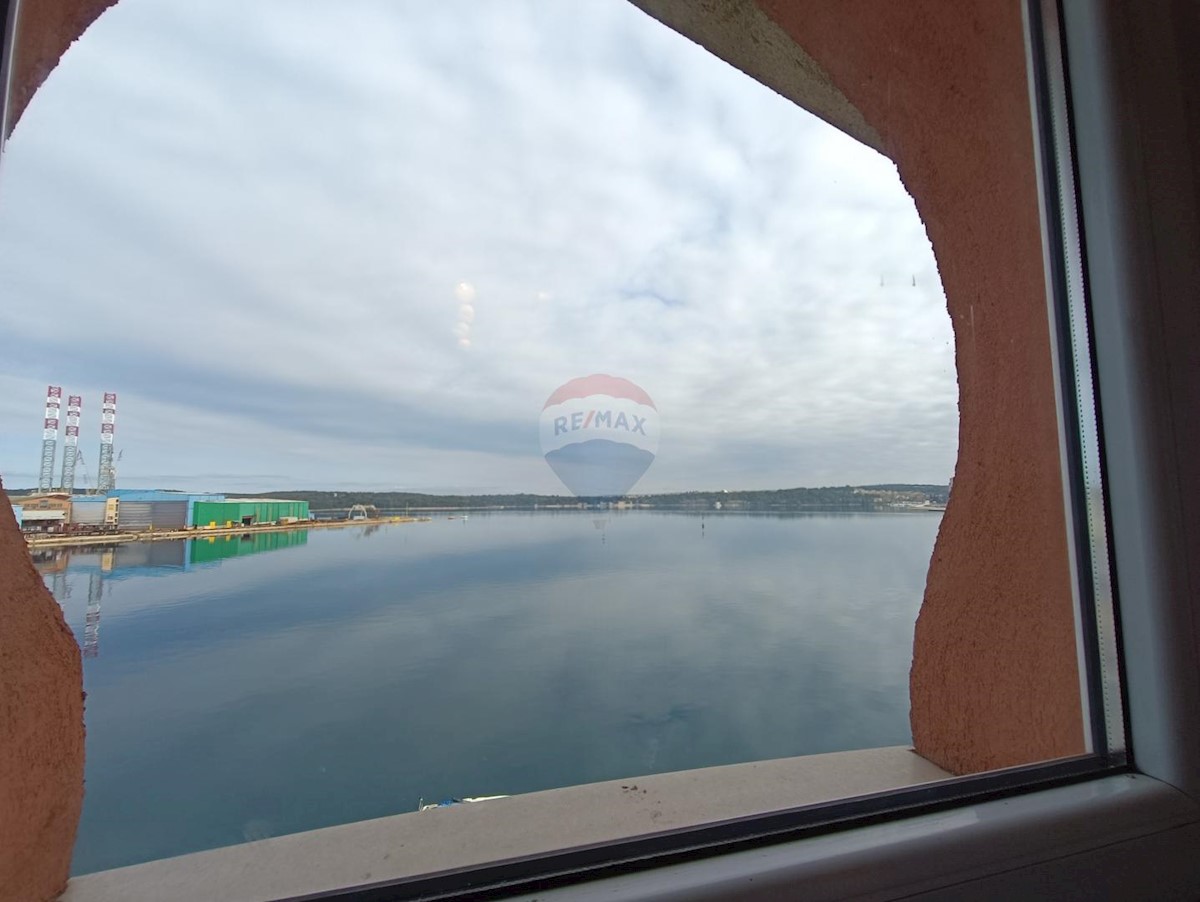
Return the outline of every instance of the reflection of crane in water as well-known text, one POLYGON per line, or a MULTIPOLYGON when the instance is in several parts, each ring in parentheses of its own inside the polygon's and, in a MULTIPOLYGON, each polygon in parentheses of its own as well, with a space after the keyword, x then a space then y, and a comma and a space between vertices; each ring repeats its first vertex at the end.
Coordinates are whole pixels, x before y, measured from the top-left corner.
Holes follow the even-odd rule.
POLYGON ((44 549, 31 552, 36 569, 42 577, 53 598, 64 608, 66 602, 71 596, 72 585, 67 576, 71 554, 70 549, 44 549))
POLYGON ((103 589, 103 579, 100 573, 96 571, 89 574, 88 593, 85 622, 83 649, 83 657, 88 658, 98 657, 98 634, 101 612, 101 601, 103 589))
POLYGON ((114 554, 112 550, 102 552, 100 569, 89 573, 89 577, 83 648, 83 658, 98 658, 98 635, 101 613, 101 604, 104 588, 104 573, 112 571, 114 554))
POLYGON ((50 589, 53 597, 60 605, 60 607, 65 607, 65 602, 70 598, 71 590, 70 583, 67 579, 67 575, 65 569, 52 571, 50 589))

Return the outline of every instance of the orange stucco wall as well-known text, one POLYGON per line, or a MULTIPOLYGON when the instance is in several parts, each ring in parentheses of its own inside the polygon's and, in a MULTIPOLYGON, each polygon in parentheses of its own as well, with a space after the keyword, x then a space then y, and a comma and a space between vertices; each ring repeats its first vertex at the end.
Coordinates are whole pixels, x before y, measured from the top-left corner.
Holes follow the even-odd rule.
POLYGON ((32 564, 6 496, 0 490, 0 898, 25 901, 55 898, 65 885, 83 796, 84 728, 81 660, 77 642, 32 564))
POLYGON ((9 126, 10 133, 36 90, 44 81, 70 46, 100 14, 117 2, 117 0, 21 0, 18 24, 18 37, 14 54, 13 77, 9 126))
MULTIPOLYGON (((912 727, 918 752, 960 774, 1082 752, 1083 738, 1063 516, 1020 15, 1017 0, 756 0, 761 10, 796 40, 878 133, 914 199, 934 245, 954 327, 960 396, 959 459, 953 495, 937 541, 916 634, 912 675, 912 727)), ((49 899, 64 884, 82 797, 83 728, 80 660, 73 637, 30 563, 8 507, 0 504, 0 810, 0 899, 49 899)), ((46 0, 24 4, 14 82, 15 109, 18 114, 73 40, 114 0, 46 0)))
POLYGON ((1084 740, 1062 494, 1021 13, 1018 0, 758 0, 759 7, 797 41, 879 134, 916 204, 934 247, 954 328, 960 407, 959 454, 952 497, 937 540, 915 638, 911 683, 913 736, 918 752, 947 769, 962 774, 1084 752, 1084 740))

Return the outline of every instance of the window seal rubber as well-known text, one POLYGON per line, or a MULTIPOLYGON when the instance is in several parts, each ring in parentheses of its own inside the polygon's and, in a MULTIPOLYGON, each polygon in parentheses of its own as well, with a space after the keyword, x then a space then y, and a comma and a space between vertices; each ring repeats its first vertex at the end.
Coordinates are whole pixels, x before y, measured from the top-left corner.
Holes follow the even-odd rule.
POLYGON ((1089 749, 1113 765, 1129 761, 1129 726, 1122 673, 1119 611, 1112 546, 1110 502, 1107 492, 1094 330, 1087 276, 1086 244, 1078 197, 1078 170, 1060 0, 1027 0, 1024 8, 1039 197, 1060 431, 1064 504, 1067 512, 1082 693, 1089 727, 1089 749))

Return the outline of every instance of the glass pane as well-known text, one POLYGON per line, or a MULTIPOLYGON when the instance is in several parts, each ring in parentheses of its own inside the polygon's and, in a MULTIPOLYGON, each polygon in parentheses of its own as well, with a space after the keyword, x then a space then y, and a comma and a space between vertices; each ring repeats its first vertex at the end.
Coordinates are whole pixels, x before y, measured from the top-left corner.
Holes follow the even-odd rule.
MULTIPOLYGON (((796 54, 781 71, 694 22, 667 20, 713 53, 625 2, 256 5, 120 0, 64 55, 20 117, 0 178, 0 327, 0 470, 30 536, 32 557, 82 645, 87 695, 87 795, 72 867, 79 873, 466 800, 753 761, 886 748, 925 759, 910 783, 1092 753, 1095 624, 1072 562, 1088 542, 1071 515, 1082 462, 1060 430, 1055 391, 1073 404, 1074 379, 1055 368, 1082 357, 1047 301, 1022 23, 1017 5, 965 12, 946 36, 904 26, 883 56, 878 22, 829 11, 761 10, 736 27, 796 54)), ((878 764, 856 793, 899 787, 878 764)))

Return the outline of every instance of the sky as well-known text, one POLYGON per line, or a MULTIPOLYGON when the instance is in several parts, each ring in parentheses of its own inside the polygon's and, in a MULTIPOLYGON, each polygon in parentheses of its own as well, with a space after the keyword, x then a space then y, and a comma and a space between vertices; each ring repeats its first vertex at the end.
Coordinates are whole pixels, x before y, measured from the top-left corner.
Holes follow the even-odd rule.
POLYGON ((597 372, 623 377, 645 389, 659 412, 659 451, 635 491, 731 490, 897 482, 945 483, 954 470, 958 403, 950 322, 929 239, 894 165, 620 0, 443 0, 435 5, 374 0, 321 4, 121 0, 71 48, 28 107, 0 159, 0 470, 8 487, 36 485, 46 384, 83 396, 81 487, 95 485, 101 393, 117 391, 118 485, 203 491, 340 490, 563 493, 539 446, 538 415, 561 383, 597 372))

